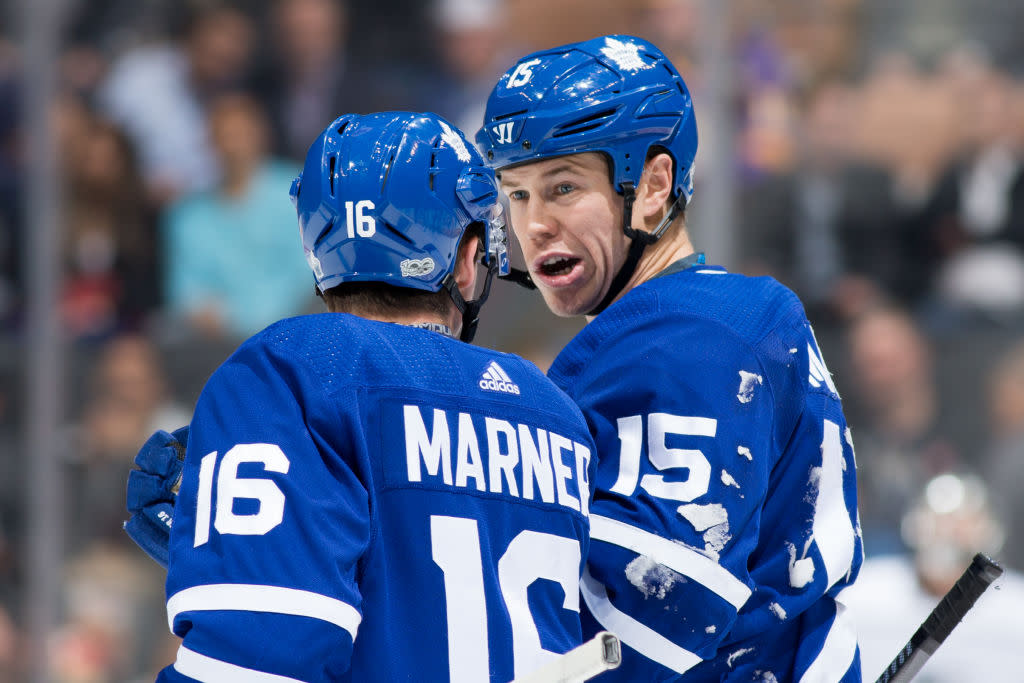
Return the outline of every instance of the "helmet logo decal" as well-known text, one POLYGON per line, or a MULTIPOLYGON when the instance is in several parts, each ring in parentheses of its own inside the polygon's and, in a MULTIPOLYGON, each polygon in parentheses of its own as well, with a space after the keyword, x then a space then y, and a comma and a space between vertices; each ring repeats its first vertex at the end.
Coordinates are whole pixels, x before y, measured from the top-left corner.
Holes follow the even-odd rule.
POLYGON ((429 257, 419 259, 407 259, 400 262, 400 268, 402 277, 420 277, 428 275, 434 271, 435 267, 435 263, 433 259, 429 257))
POLYGON ((437 120, 443 131, 442 136, 442 140, 454 150, 459 160, 466 163, 471 162, 472 158, 468 149, 462 137, 446 123, 442 120, 437 120))
POLYGON ((532 67, 540 63, 541 59, 532 59, 518 64, 508 77, 507 87, 511 88, 523 86, 531 80, 533 75, 532 67))
POLYGON ((492 127, 492 130, 496 137, 495 140, 496 144, 508 144, 513 142, 513 135, 514 121, 506 121, 492 127))
POLYGON ((601 49, 601 53, 617 65, 620 69, 634 72, 644 69, 651 68, 655 64, 645 62, 639 55, 640 46, 635 43, 617 40, 611 37, 606 37, 606 47, 601 49))

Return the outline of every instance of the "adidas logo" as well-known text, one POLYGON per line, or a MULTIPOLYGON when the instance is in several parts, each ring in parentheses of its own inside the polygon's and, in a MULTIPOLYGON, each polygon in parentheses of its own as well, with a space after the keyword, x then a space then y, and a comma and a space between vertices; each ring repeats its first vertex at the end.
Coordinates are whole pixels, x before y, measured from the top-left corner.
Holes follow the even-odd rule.
POLYGON ((492 361, 487 367, 483 373, 478 383, 481 389, 520 395, 520 389, 496 362, 492 361))

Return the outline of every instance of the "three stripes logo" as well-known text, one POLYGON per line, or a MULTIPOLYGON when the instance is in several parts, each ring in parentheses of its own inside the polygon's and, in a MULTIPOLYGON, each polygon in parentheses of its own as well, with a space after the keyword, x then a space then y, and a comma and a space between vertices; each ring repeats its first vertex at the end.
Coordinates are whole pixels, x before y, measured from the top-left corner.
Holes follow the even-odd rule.
POLYGON ((478 384, 481 389, 520 395, 520 389, 510 378, 497 362, 492 361, 482 374, 478 384))

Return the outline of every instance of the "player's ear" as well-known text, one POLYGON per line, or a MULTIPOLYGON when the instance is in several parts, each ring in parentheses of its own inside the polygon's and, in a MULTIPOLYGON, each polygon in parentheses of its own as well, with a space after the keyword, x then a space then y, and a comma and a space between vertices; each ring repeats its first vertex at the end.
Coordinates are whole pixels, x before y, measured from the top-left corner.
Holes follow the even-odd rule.
POLYGON ((464 299, 469 300, 474 298, 477 276, 477 260, 481 244, 480 238, 475 234, 467 233, 459 246, 454 272, 456 284, 464 299))
POLYGON ((646 219, 659 219, 667 208, 672 196, 674 163, 670 155, 663 153, 659 153, 647 160, 637 190, 637 197, 634 207, 634 212, 639 214, 646 219))

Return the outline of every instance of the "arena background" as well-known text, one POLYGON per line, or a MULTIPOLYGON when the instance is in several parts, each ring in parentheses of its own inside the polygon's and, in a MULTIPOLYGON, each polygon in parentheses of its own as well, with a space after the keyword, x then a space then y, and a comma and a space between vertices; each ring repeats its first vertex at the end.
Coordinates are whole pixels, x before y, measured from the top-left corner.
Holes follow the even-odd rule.
MULTIPOLYGON (((486 95, 500 73, 528 51, 606 33, 634 33, 657 43, 675 62, 693 91, 700 135, 695 198, 686 219, 698 248, 735 271, 775 276, 802 296, 845 405, 857 448, 862 524, 868 558, 959 572, 976 549, 991 553, 1012 570, 1024 569, 1024 161, 1024 0, 363 0, 0 0, 0 681, 119 682, 151 680, 177 649, 164 620, 162 574, 122 533, 125 476, 137 447, 153 429, 185 423, 206 377, 247 335, 280 317, 319 310, 298 246, 279 248, 278 235, 295 240, 286 183, 315 134, 340 112, 391 109, 433 110, 475 135, 486 95), (913 533, 908 510, 932 514, 926 532, 913 533), (265 272, 283 271, 267 292, 256 287, 265 272)), ((583 322, 551 317, 537 296, 498 285, 482 321, 477 343, 523 354, 544 368, 583 322)), ((1020 656, 993 636, 961 641, 963 657, 992 663, 994 680, 1017 680, 1020 656)), ((1020 634, 1024 601, 1007 585, 972 628, 1020 634)), ((895 654, 901 636, 887 635, 895 654)))

